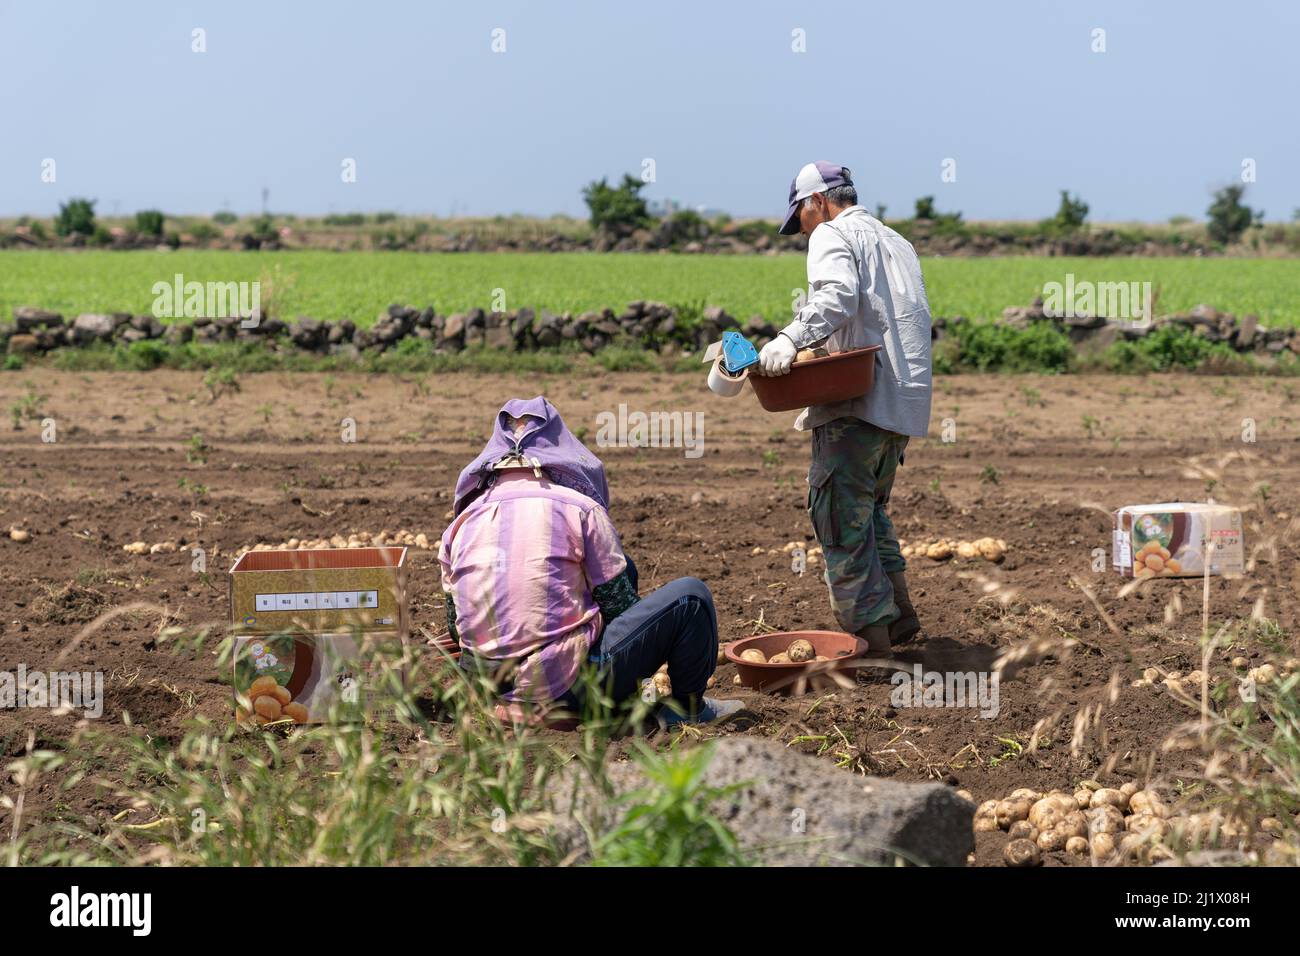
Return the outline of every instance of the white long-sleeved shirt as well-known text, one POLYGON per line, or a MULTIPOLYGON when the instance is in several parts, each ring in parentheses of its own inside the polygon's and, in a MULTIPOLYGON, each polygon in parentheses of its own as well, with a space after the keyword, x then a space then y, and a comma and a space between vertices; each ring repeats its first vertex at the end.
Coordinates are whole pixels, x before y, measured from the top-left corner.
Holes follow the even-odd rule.
POLYGON ((931 406, 931 317, 918 257, 909 242, 856 204, 840 212, 832 221, 820 225, 810 234, 807 259, 809 300, 783 332, 801 349, 824 341, 831 353, 881 344, 876 360, 874 385, 866 395, 845 402, 808 407, 797 418, 795 427, 803 431, 840 417, 852 416, 890 431, 912 436, 927 435, 931 406))

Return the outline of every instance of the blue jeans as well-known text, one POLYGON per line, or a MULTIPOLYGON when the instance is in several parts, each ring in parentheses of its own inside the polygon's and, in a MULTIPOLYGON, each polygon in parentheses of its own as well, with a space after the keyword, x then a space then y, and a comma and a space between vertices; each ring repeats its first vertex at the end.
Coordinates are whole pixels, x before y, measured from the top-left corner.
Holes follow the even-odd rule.
MULTIPOLYGON (((676 579, 646 596, 606 626, 600 639, 591 649, 589 661, 597 667, 603 682, 617 703, 640 693, 642 682, 653 675, 666 660, 674 698, 686 710, 704 694, 708 680, 716 668, 718 641, 716 615, 710 591, 702 581, 690 577, 676 579)), ((574 705, 581 704, 574 688, 565 695, 565 702, 574 705)))

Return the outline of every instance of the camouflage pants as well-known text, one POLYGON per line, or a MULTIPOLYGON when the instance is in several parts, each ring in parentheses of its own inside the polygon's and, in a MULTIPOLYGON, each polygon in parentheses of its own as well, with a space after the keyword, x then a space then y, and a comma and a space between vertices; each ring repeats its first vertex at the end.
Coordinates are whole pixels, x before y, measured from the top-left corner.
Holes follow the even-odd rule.
POLYGON ((823 550, 832 611, 844 632, 854 633, 869 625, 889 624, 899 616, 888 574, 906 569, 895 531, 885 509, 909 437, 880 429, 856 418, 843 417, 814 428, 807 508, 818 540, 823 550))

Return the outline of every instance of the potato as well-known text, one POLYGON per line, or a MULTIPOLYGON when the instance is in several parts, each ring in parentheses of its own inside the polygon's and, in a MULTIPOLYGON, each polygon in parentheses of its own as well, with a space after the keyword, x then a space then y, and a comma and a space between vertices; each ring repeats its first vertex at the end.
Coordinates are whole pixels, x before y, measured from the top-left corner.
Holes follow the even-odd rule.
POLYGON ((998 830, 999 828, 996 818, 996 808, 999 801, 993 800, 986 800, 977 807, 973 820, 975 832, 989 832, 998 830))
POLYGON ((790 644, 786 652, 790 661, 795 662, 803 662, 811 660, 816 656, 816 651, 813 645, 809 641, 800 639, 795 641, 790 644))
POLYGON ((782 664, 791 662, 787 652, 780 652, 767 659, 767 663, 772 664, 782 664))
POLYGON ((1081 788, 1075 791, 1074 797, 1079 810, 1085 810, 1089 808, 1093 792, 1085 788, 1081 788))
POLYGON ((1152 833, 1162 836, 1169 832, 1170 824, 1165 820, 1152 814, 1144 812, 1133 814, 1125 819, 1125 829, 1129 832, 1152 833))
POLYGON ((1081 856, 1088 852, 1089 848, 1089 843, 1086 838, 1078 836, 1072 836, 1066 841, 1065 850, 1072 855, 1077 856, 1081 856))
POLYGON ((1156 792, 1148 789, 1135 793, 1129 802, 1131 811, 1135 814, 1148 813, 1156 817, 1165 818, 1168 814, 1168 810, 1159 796, 1156 792))
POLYGON ((1124 827, 1124 817, 1121 811, 1113 805, 1106 804, 1101 806, 1095 805, 1086 812, 1086 817, 1089 834, 1094 836, 1099 833, 1119 833, 1124 827))
POLYGON ((1025 819, 1029 816, 1031 804, 1026 798, 1016 800, 1004 800, 997 803, 995 813, 998 825, 1002 829, 1008 829, 1013 822, 1025 819))
POLYGON ((952 557, 953 552, 951 547, 944 543, 939 542, 929 546, 926 551, 926 556, 931 559, 936 560, 946 560, 952 557))
POLYGON ((136 541, 123 546, 123 550, 129 554, 136 555, 142 555, 148 552, 149 546, 146 542, 140 541, 136 541))
POLYGON ((283 707, 283 715, 290 718, 296 723, 306 723, 309 718, 309 713, 306 707, 300 703, 289 703, 283 707))
POLYGON ((1054 852, 1063 850, 1069 835, 1062 829, 1058 827, 1040 833, 1037 838, 1036 845, 1042 852, 1054 852))
POLYGON ((1007 832, 1012 839, 1022 839, 1037 840, 1040 832, 1027 820, 1018 820, 1011 824, 1007 832))
POLYGON ((1268 684, 1273 682, 1276 678, 1276 668, 1271 663, 1266 663, 1250 670, 1248 675, 1252 678, 1259 684, 1268 684))
POLYGON ((271 696, 274 696, 280 703, 283 706, 291 702, 292 696, 290 692, 282 686, 277 685, 271 689, 271 696))
POLYGON ((1019 788, 1011 792, 1008 799, 1027 799, 1033 802, 1043 799, 1044 795, 1040 792, 1030 788, 1019 788))
POLYGON ((1033 825, 1041 831, 1053 828, 1059 824, 1069 813, 1077 810, 1077 804, 1073 796, 1061 794, 1055 794, 1044 797, 1032 804, 1028 818, 1033 825))
POLYGON ((966 541, 959 542, 956 550, 959 557, 966 559, 972 559, 979 556, 979 552, 973 543, 966 541))
POLYGON ((1041 861, 1041 852, 1035 843, 1026 839, 1017 839, 1009 842, 1004 849, 1003 856, 1005 865, 1015 867, 1030 867, 1039 865, 1041 861))
POLYGON ((1091 858, 1094 865, 1103 865, 1112 861, 1116 853, 1116 842, 1113 834, 1109 832, 1097 832, 1090 837, 1089 845, 1091 858))
POLYGON ((671 682, 667 674, 662 672, 656 672, 652 679, 656 692, 659 697, 666 697, 671 696, 672 692, 671 682))
POLYGON ((761 650, 754 648, 748 648, 739 655, 741 659, 748 662, 759 663, 766 663, 767 659, 761 650))
POLYGON ((740 674, 736 674, 733 678, 733 685, 739 686, 743 686, 743 682, 740 674))
POLYGON ((1249 663, 1248 659, 1242 656, 1237 656, 1232 659, 1231 666, 1236 669, 1243 669, 1248 667, 1249 663))
POLYGON ((279 701, 275 697, 267 695, 262 695, 253 700, 254 711, 260 716, 269 721, 278 720, 282 714, 282 708, 279 701))
POLYGON ((1094 793, 1092 797, 1091 806, 1110 805, 1122 810, 1126 809, 1129 803, 1129 797, 1120 790, 1111 788, 1102 788, 1094 793))
POLYGON ((253 680, 248 689, 247 693, 250 699, 254 699, 260 696, 272 694, 274 688, 278 686, 277 680, 270 676, 259 676, 253 680))
POLYGON ((1067 814, 1058 828, 1064 832, 1067 837, 1074 836, 1086 837, 1088 833, 1088 827, 1087 818, 1084 811, 1074 810, 1067 814))
POLYGON ((975 543, 976 547, 983 558, 991 562, 999 562, 1003 559, 1004 553, 1004 549, 1000 547, 996 541, 987 538, 975 543))
POLYGON ((25 543, 29 541, 31 536, 29 531, 15 527, 10 529, 9 535, 12 540, 18 543, 25 543))
POLYGON ((955 792, 957 796, 970 802, 974 803, 973 795, 967 789, 957 789, 955 792))
POLYGON ((720 666, 724 665, 727 661, 725 649, 726 645, 720 644, 718 648, 716 664, 720 666))
POLYGON ((826 662, 832 659, 823 655, 818 655, 814 657, 814 661, 819 662, 826 662))

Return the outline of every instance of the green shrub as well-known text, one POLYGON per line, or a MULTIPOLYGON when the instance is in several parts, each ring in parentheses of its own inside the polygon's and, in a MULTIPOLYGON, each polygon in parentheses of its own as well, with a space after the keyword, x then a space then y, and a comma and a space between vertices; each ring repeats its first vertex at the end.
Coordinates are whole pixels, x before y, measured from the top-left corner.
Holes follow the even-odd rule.
POLYGON ((1078 197, 1071 198, 1067 190, 1061 190, 1061 197, 1058 209, 1052 222, 1056 229, 1065 232, 1071 232, 1079 230, 1084 224, 1090 207, 1078 197))
POLYGON ((645 200, 639 194, 645 184, 641 179, 625 173, 621 185, 614 187, 609 186, 605 178, 589 184, 582 193, 590 213, 590 222, 595 228, 631 229, 650 225, 651 221, 645 200))
POLYGON ((1219 363, 1230 361, 1238 364, 1246 360, 1225 343, 1214 343, 1183 326, 1168 324, 1157 327, 1140 340, 1116 342, 1109 347, 1103 357, 1104 365, 1114 371, 1127 372, 1165 371, 1172 369, 1195 369, 1212 359, 1219 363))
POLYGON ((1262 210, 1253 210, 1241 201, 1246 188, 1245 184, 1232 184, 1217 191, 1208 210, 1209 219, 1208 232, 1213 241, 1225 244, 1235 241, 1251 224, 1261 222, 1264 214, 1262 210))
POLYGON ((1061 372, 1068 371, 1074 356, 1074 348, 1068 337, 1048 322, 1038 322, 1022 330, 996 323, 967 321, 956 325, 955 332, 959 345, 958 360, 961 366, 981 371, 1022 371, 1061 372))
POLYGON ((220 231, 210 223, 204 221, 196 222, 189 231, 196 243, 205 244, 217 238, 221 235, 220 231))
POLYGON ((143 210, 136 213, 135 218, 135 231, 142 236, 158 238, 163 237, 164 221, 164 214, 157 210, 143 210))
POLYGON ((234 224, 237 220, 237 216, 232 212, 222 210, 213 214, 212 217, 213 222, 223 225, 234 224))
POLYGON ((60 205, 60 210, 55 220, 55 231, 58 236, 65 237, 74 234, 90 237, 95 234, 96 226, 94 212, 95 201, 82 198, 72 198, 66 203, 60 205))

